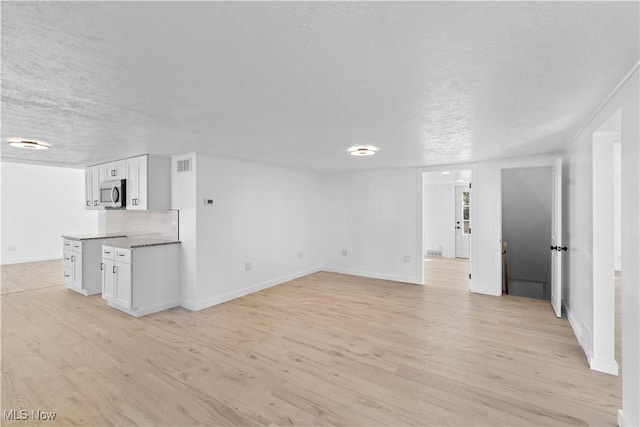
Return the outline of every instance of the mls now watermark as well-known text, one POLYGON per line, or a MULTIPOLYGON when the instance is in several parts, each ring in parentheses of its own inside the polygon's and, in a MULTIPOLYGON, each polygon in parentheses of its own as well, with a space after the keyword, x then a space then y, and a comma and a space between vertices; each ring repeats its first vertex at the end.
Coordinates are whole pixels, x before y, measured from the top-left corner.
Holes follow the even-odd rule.
POLYGON ((56 412, 37 410, 22 410, 13 409, 9 410, 3 410, 3 414, 4 420, 10 421, 23 421, 32 420, 47 421, 51 421, 55 420, 56 416, 56 412))

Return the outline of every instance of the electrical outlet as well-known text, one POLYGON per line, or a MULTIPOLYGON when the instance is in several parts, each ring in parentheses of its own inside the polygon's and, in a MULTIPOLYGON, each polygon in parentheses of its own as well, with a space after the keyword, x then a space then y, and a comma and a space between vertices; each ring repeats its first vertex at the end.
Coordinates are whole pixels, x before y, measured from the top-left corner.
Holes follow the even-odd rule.
POLYGON ((411 263, 411 256, 404 256, 403 259, 403 263, 411 263))
POLYGON ((252 269, 252 263, 248 262, 246 263, 245 264, 245 271, 251 271, 252 269))
POLYGON ((342 252, 342 256, 346 256, 344 257, 348 256, 348 251, 345 249, 343 249, 342 252))
POLYGON ((299 252, 298 253, 298 257, 299 259, 303 259, 304 256, 302 251, 301 251, 299 252))

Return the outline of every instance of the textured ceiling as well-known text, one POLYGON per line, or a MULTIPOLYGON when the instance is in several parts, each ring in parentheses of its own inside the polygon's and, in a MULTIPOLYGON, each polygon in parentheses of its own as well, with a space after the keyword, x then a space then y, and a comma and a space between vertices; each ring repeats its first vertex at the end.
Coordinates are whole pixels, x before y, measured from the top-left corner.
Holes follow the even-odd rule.
POLYGON ((376 168, 421 166, 560 152, 600 103, 639 59, 639 2, 219 2, 2 2, 2 160, 78 167, 144 153, 167 155, 193 151, 324 172, 376 168), (4 141, 9 137, 34 138, 52 143, 52 150, 33 152, 11 148, 4 141), (346 153, 355 144, 374 145, 380 149, 376 156, 358 159, 346 153))

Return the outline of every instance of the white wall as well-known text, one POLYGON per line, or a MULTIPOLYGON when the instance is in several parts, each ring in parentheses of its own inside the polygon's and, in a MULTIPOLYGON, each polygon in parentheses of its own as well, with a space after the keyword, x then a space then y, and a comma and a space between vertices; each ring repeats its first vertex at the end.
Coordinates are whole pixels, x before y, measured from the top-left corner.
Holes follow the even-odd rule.
POLYGON ((442 257, 455 257, 455 185, 451 184, 442 184, 432 185, 426 184, 424 187, 424 227, 423 231, 424 239, 423 247, 425 257, 429 249, 442 250, 442 257))
POLYGON ((192 175, 175 172, 175 161, 185 156, 174 156, 172 170, 172 208, 180 209, 180 238, 183 243, 182 300, 185 307, 198 310, 317 271, 322 264, 323 209, 321 175, 253 163, 198 154, 194 156, 196 166, 192 175), (213 205, 207 207, 204 203, 205 198, 213 199, 213 205))
POLYGON ((422 272, 422 218, 421 214, 422 192, 422 175, 413 169, 395 169, 364 172, 333 174, 324 176, 327 209, 325 220, 330 225, 325 238, 326 253, 324 270, 419 284, 423 283, 422 272), (347 251, 345 257, 342 251, 347 251))
POLYGON ((622 194, 629 196, 622 198, 621 214, 622 218, 622 275, 622 359, 623 407, 618 420, 621 426, 640 426, 640 292, 638 284, 640 280, 640 170, 640 120, 639 101, 640 79, 637 66, 625 81, 603 105, 565 153, 563 166, 565 170, 563 186, 564 199, 563 204, 564 243, 570 248, 565 257, 563 301, 572 326, 586 354, 591 358, 593 351, 594 312, 598 316, 600 310, 599 301, 594 299, 592 211, 593 205, 593 134, 618 108, 622 109, 621 151, 622 155, 622 194))
POLYGON ((6 264, 62 258, 62 234, 90 234, 98 232, 98 212, 84 209, 85 191, 84 169, 74 169, 3 162, 0 164, 2 181, 1 186, 2 212, 1 224, 2 230, 2 264, 6 264))
POLYGON ((548 297, 548 290, 550 271, 551 215, 551 167, 529 168, 506 169, 502 171, 502 238, 508 245, 509 279, 540 282, 545 283, 545 298, 548 297))

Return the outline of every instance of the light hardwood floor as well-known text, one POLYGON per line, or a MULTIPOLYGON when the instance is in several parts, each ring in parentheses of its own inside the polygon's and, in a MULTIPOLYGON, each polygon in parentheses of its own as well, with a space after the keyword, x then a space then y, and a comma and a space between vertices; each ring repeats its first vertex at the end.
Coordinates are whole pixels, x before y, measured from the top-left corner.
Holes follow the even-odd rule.
POLYGON ((85 297, 59 286, 2 295, 2 409, 36 409, 57 412, 56 420, 41 425, 353 425, 364 426, 437 425, 615 425, 620 399, 620 378, 592 372, 566 320, 555 318, 548 302, 505 296, 500 298, 471 294, 465 285, 445 284, 441 265, 427 261, 427 287, 328 273, 318 273, 199 312, 175 309, 136 319, 108 307, 99 296, 85 297))

